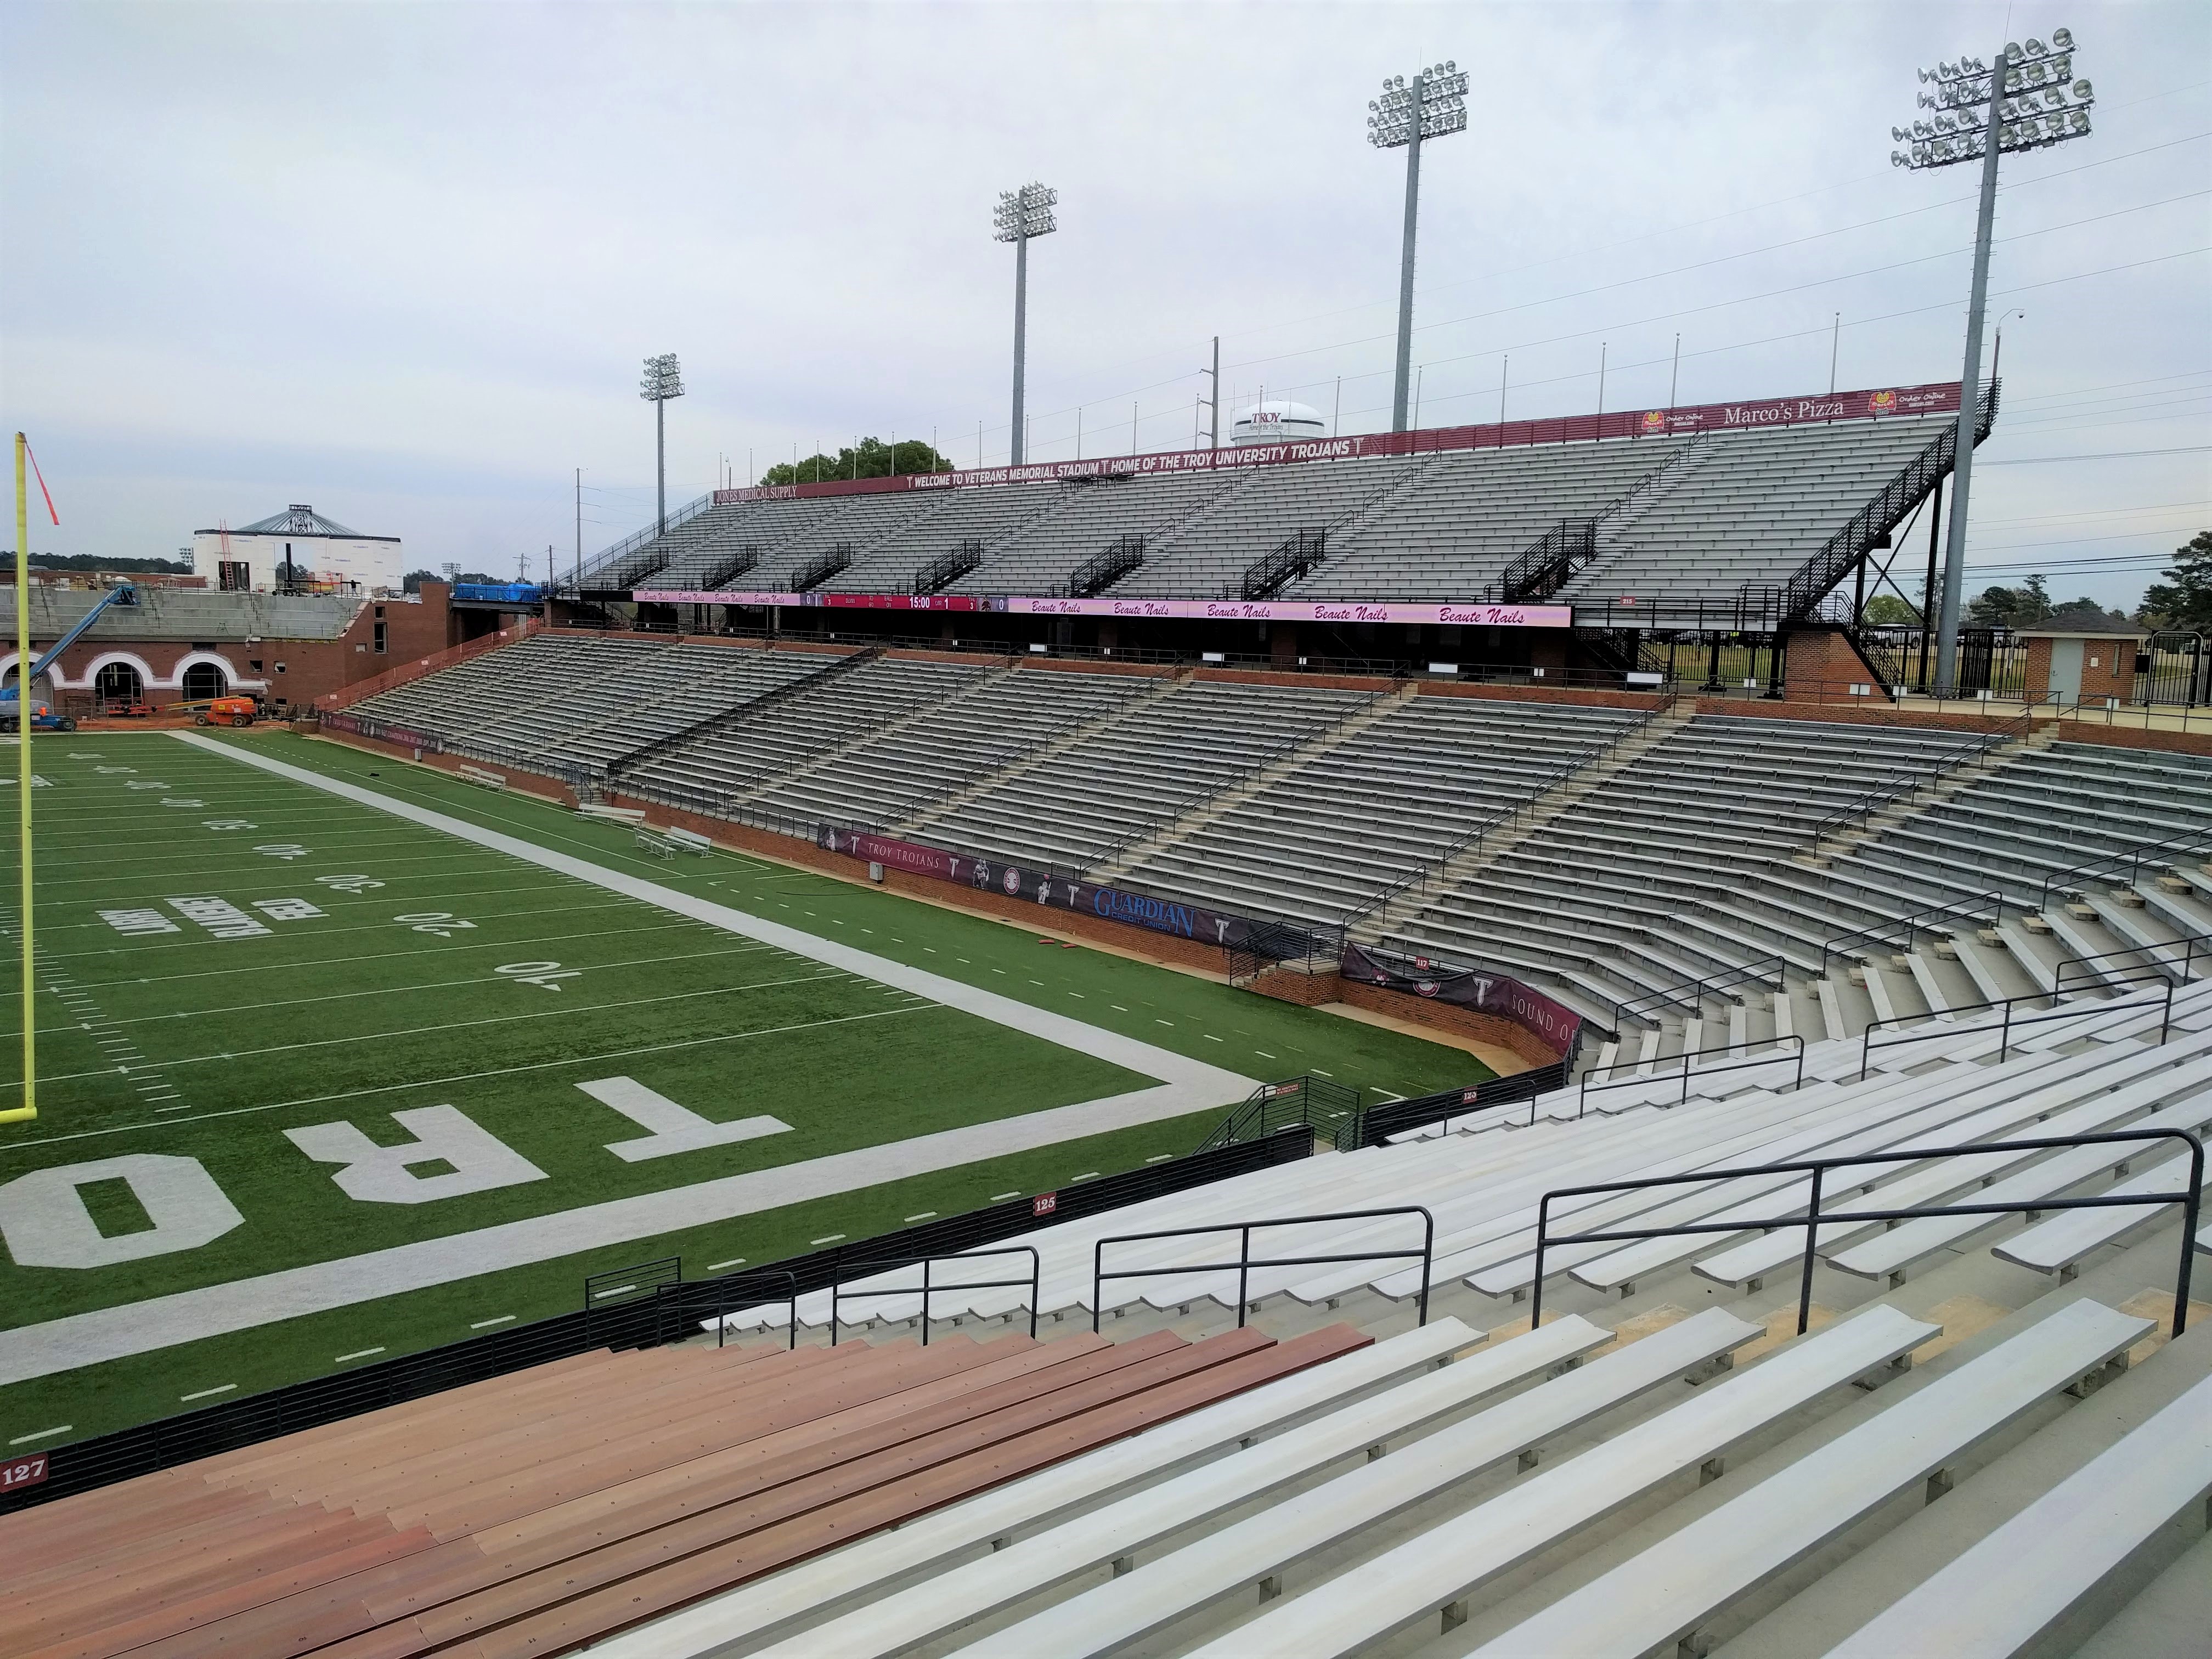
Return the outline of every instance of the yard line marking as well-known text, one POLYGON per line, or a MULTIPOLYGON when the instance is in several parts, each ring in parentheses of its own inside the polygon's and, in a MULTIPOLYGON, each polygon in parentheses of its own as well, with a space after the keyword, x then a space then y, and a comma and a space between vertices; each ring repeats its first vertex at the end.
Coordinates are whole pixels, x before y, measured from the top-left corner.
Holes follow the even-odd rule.
POLYGON ((380 1346, 335 1357, 332 1363, 339 1364, 369 1357, 387 1352, 384 1346, 380 1346))
POLYGON ((1206 1040, 1213 1041, 1220 1043, 1224 1039, 1209 1033, 1202 1034, 1206 1040))
POLYGON ((811 1244, 817 1246, 827 1244, 843 1240, 848 1236, 841 1232, 810 1240, 811 1244))
POLYGON ((1131 1011, 1121 1005, 1109 1005, 1115 1010, 1114 1011, 1127 1012, 1131 1011))
POLYGON ((1333 1073, 1316 1066, 1312 1068, 1316 1074, 1328 1077, 1333 1077, 1333 1073))
POLYGON ((72 1432, 73 1425, 63 1425, 15 1437, 8 1442, 9 1446, 21 1445, 57 1435, 72 1432))
POLYGON ((1145 1162, 1149 1164, 1172 1160, 1176 1155, 1170 1154, 1162 1154, 1147 1158, 1145 1162))
POLYGON ((995 1194, 991 1201, 994 1203, 1019 1198, 1022 1194, 1017 1191, 995 1194))
POLYGON ((233 1382, 179 1396, 180 1401, 186 1402, 206 1398, 234 1390, 238 1385, 233 1382))
MULTIPOLYGON (((781 1026, 714 1035, 665 1043, 645 1045, 404 1083, 385 1085, 204 1113, 175 1121, 193 1122, 302 1106, 331 1104, 415 1089, 434 1089, 486 1079, 658 1054, 758 1036, 769 1036, 889 1017, 917 1011, 915 1007, 886 1009, 781 1026)), ((48 1145, 132 1132, 147 1125, 126 1124, 38 1139, 10 1140, 10 1148, 48 1145)))
POLYGON ((787 950, 881 983, 897 985, 971 1014, 1192 1091, 1192 1109, 1248 1095, 1257 1081, 977 988, 772 922, 702 896, 565 854, 213 738, 179 731, 171 740, 448 834, 514 858, 787 950))
MULTIPOLYGON (((161 1067, 189 1066, 432 1034, 550 1018, 562 1018, 727 994, 746 990, 834 981, 845 976, 835 969, 789 978, 718 989, 682 992, 620 1002, 570 1005, 565 1007, 539 1008, 520 1013, 414 1028, 376 1031, 254 1048, 172 1058, 160 1062, 161 1067)), ((73 1080, 93 1073, 60 1073, 53 1080, 73 1080)), ((159 1070, 151 1061, 143 1066, 125 1069, 159 1070)))
POLYGON ((907 1224, 912 1224, 934 1218, 939 1212, 930 1211, 907 1216, 904 1219, 907 1224))
MULTIPOLYGON (((491 975, 458 980, 377 987, 317 996, 258 1003, 231 1003, 220 1007, 198 1008, 140 1017, 121 1023, 132 1025, 242 1014, 360 999, 506 982, 491 975)), ((690 963, 713 957, 759 955, 770 948, 752 944, 719 951, 686 952, 678 956, 629 958, 602 963, 581 964, 592 969, 628 969, 678 962, 690 963)), ((317 961, 289 964, 301 969, 319 969, 330 964, 317 961)), ((20 1033, 0 1030, 0 1041, 20 1033)))
POLYGON ((1265 1058, 1274 1059, 1279 1057, 1270 1052, 1254 1049, 1255 1054, 1265 1058))
POLYGON ((744 1264, 748 1259, 740 1257, 710 1264, 703 1270, 708 1273, 714 1273, 722 1269, 744 1264))
POLYGON ((514 1321, 517 1316, 511 1314, 496 1316, 487 1320, 472 1322, 468 1328, 474 1330, 481 1330, 514 1321))

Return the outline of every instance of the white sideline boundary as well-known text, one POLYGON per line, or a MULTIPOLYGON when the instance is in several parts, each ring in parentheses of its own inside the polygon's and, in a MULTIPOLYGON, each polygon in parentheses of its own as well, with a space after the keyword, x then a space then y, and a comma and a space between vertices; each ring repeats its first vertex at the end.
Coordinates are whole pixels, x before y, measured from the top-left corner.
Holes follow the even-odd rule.
POLYGON ((633 899, 915 994, 1162 1081, 1146 1089, 410 1243, 76 1315, 0 1333, 0 1386, 418 1289, 704 1224, 1235 1103, 1257 1086, 1256 1080, 975 987, 927 972, 306 769, 181 731, 177 740, 633 899))

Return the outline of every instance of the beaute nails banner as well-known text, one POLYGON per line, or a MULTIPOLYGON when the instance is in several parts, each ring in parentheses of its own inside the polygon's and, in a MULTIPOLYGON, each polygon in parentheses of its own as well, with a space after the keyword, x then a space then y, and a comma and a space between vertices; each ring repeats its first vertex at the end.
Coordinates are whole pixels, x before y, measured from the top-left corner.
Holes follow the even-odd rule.
POLYGON ((1407 958, 1376 952, 1346 943, 1340 966, 1343 977, 1506 1018, 1532 1032, 1558 1055, 1572 1054, 1578 1037, 1581 1017, 1571 1009, 1518 981, 1500 974, 1443 966, 1419 957, 1407 958))
POLYGON ((1177 617, 1257 621, 1472 624, 1499 627, 1562 628, 1572 625, 1571 606, 1454 603, 1411 604, 1373 602, 1190 600, 1152 599, 941 596, 918 599, 898 595, 713 590, 639 589, 631 597, 642 603, 1011 613, 1053 616, 1090 616, 1135 618, 1177 617))
POLYGON ((1084 477, 1204 471, 1228 468, 1617 438, 1634 438, 1954 412, 1959 408, 1959 383, 1943 382, 1913 386, 1863 390, 1827 395, 1645 410, 1228 448, 1154 453, 1124 457, 718 490, 714 493, 716 504, 821 496, 1043 482, 1084 477))

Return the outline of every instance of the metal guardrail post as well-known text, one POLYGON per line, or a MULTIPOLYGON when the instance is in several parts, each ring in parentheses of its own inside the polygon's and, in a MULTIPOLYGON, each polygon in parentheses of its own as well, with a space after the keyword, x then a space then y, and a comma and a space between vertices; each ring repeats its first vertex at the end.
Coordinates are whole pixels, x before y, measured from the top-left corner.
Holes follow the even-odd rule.
POLYGON ((1551 1244, 1640 1242, 1651 1238, 1749 1232, 1803 1226, 1808 1243, 1800 1287, 1800 1335, 1809 1325, 1811 1279, 1820 1223, 1888 1223, 1926 1218, 1970 1215, 1994 1216, 2091 1208, 2180 1205, 2183 1217, 2172 1337, 2185 1334, 2196 1238, 2200 1224, 2205 1170, 2203 1139, 2187 1129, 2126 1129, 2076 1135, 1966 1143, 1960 1146, 1863 1152, 1823 1159, 1789 1161, 1564 1188, 1547 1192, 1540 1199, 1531 1288, 1531 1330, 1540 1325, 1545 1255, 1551 1244), (2147 1194, 2106 1193, 2078 1197, 2044 1197, 2007 1202, 1972 1202, 1820 1213, 1821 1176, 1830 1170, 2001 1152, 2062 1150, 2096 1145, 2179 1139, 2190 1149, 2187 1185, 2179 1191, 2147 1194), (1651 1190, 1663 1187, 1798 1173, 1814 1177, 1807 1213, 1761 1219, 1692 1222, 1642 1228, 1607 1229, 1553 1236, 1548 1224, 1553 1200, 1651 1190))

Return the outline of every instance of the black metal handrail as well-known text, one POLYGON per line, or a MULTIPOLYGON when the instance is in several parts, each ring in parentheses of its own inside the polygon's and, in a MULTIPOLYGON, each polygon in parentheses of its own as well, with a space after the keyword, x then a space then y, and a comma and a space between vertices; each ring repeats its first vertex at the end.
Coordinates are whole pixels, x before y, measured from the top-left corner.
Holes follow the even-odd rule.
POLYGON ((1193 1152, 1206 1152, 1224 1145, 1261 1138, 1299 1124, 1313 1129, 1317 1138, 1324 1132, 1343 1150, 1346 1144, 1339 1138, 1343 1124, 1358 1121, 1363 1090, 1306 1073, 1299 1077, 1261 1084, 1225 1116, 1193 1152))
POLYGON ((686 1340, 696 1323, 710 1319, 715 1327, 717 1348, 727 1346, 729 1313, 762 1305, 764 1298, 752 1286, 759 1280, 781 1281, 785 1294, 767 1299, 787 1304, 787 1346, 794 1350, 797 1345, 799 1287, 797 1273, 790 1269, 766 1267, 702 1280, 680 1281, 655 1286, 653 1333, 660 1344, 686 1340))
POLYGON ((2020 1212, 2180 1203, 2185 1211, 2172 1336, 2185 1334, 2191 1270, 2204 1179, 2204 1148, 2198 1136, 2187 1131, 2141 1129, 1852 1154, 1559 1188, 1545 1194, 1540 1201, 1531 1291, 1531 1330, 1541 1324, 1544 1253, 1553 1244, 1636 1242, 1657 1237, 1802 1227, 1807 1234, 1801 1279, 1797 1334, 1808 1331, 1819 1229, 1823 1224, 1894 1222, 1929 1217, 2020 1212), (2166 1194, 2104 1194, 2076 1198, 2039 1197, 2014 1201, 1958 1203, 1821 1213, 1822 1181, 1827 1170, 2002 1152, 2066 1149, 2098 1144, 2179 1139, 2190 1148, 2191 1170, 2185 1191, 2166 1194), (1791 1173, 1811 1173, 1812 1183, 1807 1212, 1765 1219, 1681 1223, 1638 1229, 1610 1229, 1553 1236, 1548 1232, 1550 1207, 1553 1200, 1791 1173))
POLYGON ((2070 884, 2083 877, 2110 872, 2124 866, 2130 884, 2146 863, 2166 864, 2173 853, 2212 850, 2212 833, 2193 830, 2098 857, 2047 876, 2042 884, 2037 908, 2047 908, 2053 888, 2062 891, 2072 890, 2070 884))
POLYGON ((2107 969, 2098 965, 2121 957, 2148 957, 2151 959, 2118 964, 2124 969, 2142 968, 2157 970, 2175 970, 2167 975, 2177 984, 2187 984, 2199 945, 2207 947, 2203 953, 2212 957, 2212 933, 2197 933, 2156 945, 2126 947, 2118 951, 2070 957, 2060 960, 2055 971, 2051 995, 2054 1007, 2063 990, 2069 969, 2083 968, 2100 982, 2108 983, 2107 969), (2171 957, 2159 954, 2175 946, 2184 947, 2181 961, 2177 964, 2171 957))
POLYGON ((1831 957, 1857 944, 1896 944, 1893 935, 1899 928, 1905 929, 1904 950, 1911 952, 1919 934, 1936 931, 1928 924, 1937 921, 1975 919, 1984 907, 1990 910, 1992 928, 2001 923, 2003 902, 2002 894, 1992 891, 1923 908, 1906 916, 1886 921, 1829 939, 1822 945, 1818 976, 1826 978, 1831 957))
POLYGON ((984 559, 983 544, 980 539, 968 538, 951 550, 924 564, 915 573, 908 587, 912 596, 934 595, 962 576, 979 568, 984 559))
POLYGON ((1294 579, 1306 574, 1322 562, 1326 556, 1327 529, 1301 530, 1268 551, 1246 568, 1238 585, 1238 596, 1246 602, 1267 599, 1294 579))
MULTIPOLYGON (((939 1291, 963 1291, 1027 1286, 1029 1290, 1030 1337, 1036 1338, 1041 1290, 1041 1255, 1035 1245, 1008 1245, 921 1256, 919 1260, 891 1258, 878 1262, 861 1261, 848 1264, 856 1270, 878 1267, 890 1270, 919 1265, 922 1270, 921 1328, 922 1346, 928 1346, 930 1332, 930 1297, 939 1291), (1031 1271, 1026 1279, 964 1281, 953 1285, 932 1284, 933 1262, 1025 1254, 1030 1259, 1031 1271)), ((842 1279, 830 1285, 830 1346, 837 1346, 842 1302, 916 1295, 916 1287, 908 1286, 868 1290, 847 1290, 842 1279)))
MULTIPOLYGON (((1850 568, 1909 514, 1955 465, 1958 427, 1953 421, 1922 450, 1791 576, 1785 590, 1780 620, 1795 621, 1808 616, 1850 568)), ((1975 418, 1975 443, 1984 440, 1994 423, 2001 383, 1994 380, 1980 396, 1975 418)))
POLYGON ((1141 564, 1146 556, 1146 539, 1143 535, 1125 535, 1115 538, 1106 549, 1078 562, 1063 585, 1067 597, 1091 598, 1141 564))
POLYGON ((1616 1036, 1626 1018, 1645 1018, 1647 1009, 1653 1012, 1663 1007, 1686 1007, 1700 1015, 1706 998, 1747 981, 1778 988, 1784 985, 1788 964, 1784 956, 1775 953, 1723 971, 1704 975, 1613 1004, 1616 1036))
MULTIPOLYGON (((1638 1059, 1616 1061, 1592 1068, 1580 1081, 1576 1118, 1584 1115, 1589 1093, 1628 1087, 1665 1076, 1664 1071, 1641 1071, 1634 1077, 1593 1085, 1589 1079, 1596 1073, 1648 1064, 1638 1059)), ((1690 1060, 1711 1054, 1736 1052, 1743 1044, 1724 1043, 1682 1051, 1679 1055, 1667 1057, 1666 1064, 1682 1061, 1682 1090, 1677 1103, 1686 1103, 1692 1070, 1690 1060)), ((1699 1068, 1693 1073, 1701 1078, 1783 1061, 1788 1055, 1771 1054, 1742 1059, 1732 1064, 1699 1068)), ((1793 1091, 1803 1085, 1806 1041, 1801 1034, 1786 1032, 1770 1040, 1776 1043, 1795 1043, 1796 1073, 1791 1086, 1793 1091)))
POLYGON ((1496 586, 1501 602, 1510 604, 1544 599, 1554 593, 1595 559, 1597 516, 1563 518, 1507 564, 1496 586))
POLYGON ((1571 1057, 1477 1085, 1395 1101, 1383 1101, 1361 1110, 1347 1139, 1352 1147, 1383 1145, 1389 1137, 1437 1123, 1525 1103, 1530 1105, 1530 1125, 1534 1121, 1534 1103, 1544 1095, 1565 1088, 1570 1080, 1571 1057))
POLYGON ((850 544, 839 544, 794 568, 789 578, 793 591, 801 592, 811 591, 830 578, 850 568, 856 558, 850 544))
MULTIPOLYGON (((2001 1036, 1998 1063, 2008 1058, 2010 1030, 2019 1027, 2076 1018, 2089 1012, 2118 1012, 2134 1007, 2148 1008, 2154 1004, 2104 1001, 2025 1018, 2014 1017, 2014 1004, 2057 1006, 2059 995, 2055 988, 1950 1007, 1942 1012, 1947 1015, 2001 1007, 2004 1012, 1999 1023, 1963 1027, 1930 1014, 1897 1016, 1869 1021, 1862 1036, 1862 1067, 1857 1080, 1865 1081, 1874 1049, 1905 1047, 1917 1042, 1998 1031, 2001 1036), (1873 1036, 1878 1030, 1910 1024, 1925 1026, 1885 1042, 1875 1042, 1873 1036)), ((2170 1030, 2173 981, 2160 972, 2157 976, 2162 990, 2163 1008, 2159 1041, 2164 1043, 2170 1030)), ((2142 983, 2142 978, 2121 980, 2122 984, 2142 983)))
POLYGON ((1995 728, 1947 750, 1932 769, 1906 772, 1892 784, 1867 793, 1820 821, 1814 828, 1809 850, 1817 853, 1824 841, 1846 827, 1863 821, 1882 808, 1910 798, 1938 781, 1957 766, 1981 761, 1993 750, 2031 734, 2036 711, 2032 706, 1995 728))
POLYGON ((1401 1206, 1380 1208, 1166 1230, 1103 1237, 1094 1243, 1094 1271, 1091 1298, 1094 1334, 1100 1328, 1103 1284, 1106 1279, 1188 1276, 1193 1273, 1235 1270, 1237 1273, 1237 1325, 1241 1329, 1246 1322, 1249 1277, 1251 1268, 1317 1265, 1357 1261, 1419 1259, 1423 1265, 1417 1324, 1426 1325, 1436 1221, 1431 1212, 1424 1206, 1401 1206), (1256 1230, 1414 1214, 1421 1216, 1425 1228, 1423 1246, 1418 1250, 1372 1250, 1322 1255, 1255 1259, 1250 1254, 1251 1235, 1256 1230), (1231 1232, 1240 1235, 1239 1256, 1235 1261, 1196 1263, 1153 1268, 1105 1270, 1103 1257, 1107 1245, 1231 1232))

